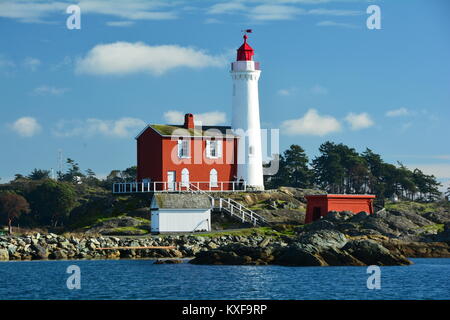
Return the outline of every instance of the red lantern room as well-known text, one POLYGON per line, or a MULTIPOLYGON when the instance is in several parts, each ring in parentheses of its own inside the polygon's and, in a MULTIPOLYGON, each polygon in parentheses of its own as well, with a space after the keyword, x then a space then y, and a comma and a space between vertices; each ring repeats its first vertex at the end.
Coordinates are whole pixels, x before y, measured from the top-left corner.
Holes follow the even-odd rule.
POLYGON ((244 42, 241 47, 237 50, 237 61, 251 61, 254 54, 254 50, 253 49, 247 42, 248 35, 244 35, 244 42))

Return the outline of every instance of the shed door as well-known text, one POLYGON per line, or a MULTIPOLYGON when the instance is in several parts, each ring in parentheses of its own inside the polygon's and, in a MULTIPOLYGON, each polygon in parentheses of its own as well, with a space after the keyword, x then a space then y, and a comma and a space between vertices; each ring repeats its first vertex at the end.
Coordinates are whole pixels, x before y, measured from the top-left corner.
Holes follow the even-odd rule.
POLYGON ((315 221, 320 219, 321 217, 321 208, 319 207, 314 207, 313 210, 313 215, 312 220, 315 221))
POLYGON ((167 174, 167 188, 170 192, 171 191, 175 190, 176 176, 176 172, 174 171, 168 171, 167 174))

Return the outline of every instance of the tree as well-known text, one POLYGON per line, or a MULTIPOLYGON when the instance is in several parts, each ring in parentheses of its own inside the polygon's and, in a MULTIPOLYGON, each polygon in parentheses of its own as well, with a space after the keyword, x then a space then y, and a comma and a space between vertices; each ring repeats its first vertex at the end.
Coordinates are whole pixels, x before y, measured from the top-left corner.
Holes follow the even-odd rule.
POLYGON ((47 180, 32 191, 29 196, 31 207, 42 224, 57 226, 57 224, 61 222, 65 219, 76 204, 76 194, 74 188, 70 184, 62 182, 58 182, 51 180, 47 180))
POLYGON ((121 174, 122 178, 126 181, 136 181, 137 177, 137 166, 132 166, 122 171, 121 174))
POLYGON ((26 177, 21 174, 15 174, 14 179, 14 181, 18 181, 22 180, 27 179, 26 177))
POLYGON ((61 173, 63 172, 58 171, 58 180, 61 181, 76 183, 77 182, 79 178, 83 178, 85 176, 80 170, 79 164, 77 163, 72 159, 68 158, 66 162, 69 167, 66 173, 61 173))
POLYGON ((298 145, 291 145, 289 149, 284 152, 283 155, 281 165, 281 174, 286 180, 286 185, 288 186, 302 188, 307 188, 311 187, 313 174, 312 171, 308 166, 309 160, 303 148, 298 145))
POLYGON ((30 211, 29 205, 26 199, 20 195, 13 193, 2 193, 0 196, 0 214, 4 220, 6 220, 8 224, 8 228, 9 234, 12 234, 12 221, 17 218, 23 213, 29 213, 30 211))
POLYGON ((48 170, 35 169, 30 173, 27 178, 33 180, 38 180, 49 179, 50 177, 50 171, 48 170))
POLYGON ((91 169, 88 169, 87 168, 85 177, 83 178, 83 182, 91 186, 98 186, 100 183, 100 181, 96 176, 95 172, 91 169))
POLYGON ((269 188, 276 188, 282 186, 286 186, 302 188, 308 188, 312 187, 313 177, 313 172, 308 166, 309 161, 304 149, 297 145, 291 145, 289 149, 285 150, 283 154, 278 157, 279 165, 278 172, 273 176, 269 176, 265 179, 269 188))

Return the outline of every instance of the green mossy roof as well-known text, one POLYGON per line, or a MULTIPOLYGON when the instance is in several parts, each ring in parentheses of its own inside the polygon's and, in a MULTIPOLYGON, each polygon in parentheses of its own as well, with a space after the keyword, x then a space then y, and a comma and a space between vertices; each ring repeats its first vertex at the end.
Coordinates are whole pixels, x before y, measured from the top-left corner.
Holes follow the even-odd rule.
POLYGON ((156 194, 153 196, 156 201, 155 205, 160 209, 211 209, 211 201, 207 195, 201 194, 172 194, 168 193, 166 194, 156 194))
POLYGON ((182 126, 171 125, 157 124, 153 124, 149 126, 160 134, 164 136, 170 136, 173 134, 183 136, 189 135, 190 136, 216 136, 220 134, 225 135, 228 137, 234 137, 236 136, 226 131, 231 129, 231 127, 225 126, 202 126, 203 130, 195 129, 187 129, 182 126), (209 130, 214 129, 216 130, 209 130))

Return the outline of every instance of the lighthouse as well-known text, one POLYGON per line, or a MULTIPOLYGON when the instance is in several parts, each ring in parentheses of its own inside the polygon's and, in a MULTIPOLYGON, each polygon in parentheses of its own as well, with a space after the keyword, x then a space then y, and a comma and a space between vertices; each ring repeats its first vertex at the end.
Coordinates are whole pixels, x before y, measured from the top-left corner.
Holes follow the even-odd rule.
POLYGON ((258 88, 258 83, 261 72, 259 62, 253 61, 254 50, 247 42, 248 37, 245 33, 243 45, 237 51, 237 60, 231 64, 231 75, 233 83, 232 102, 232 130, 239 136, 237 152, 238 153, 237 178, 245 180, 248 187, 257 190, 264 190, 263 176, 262 157, 261 135, 259 105, 258 88))

